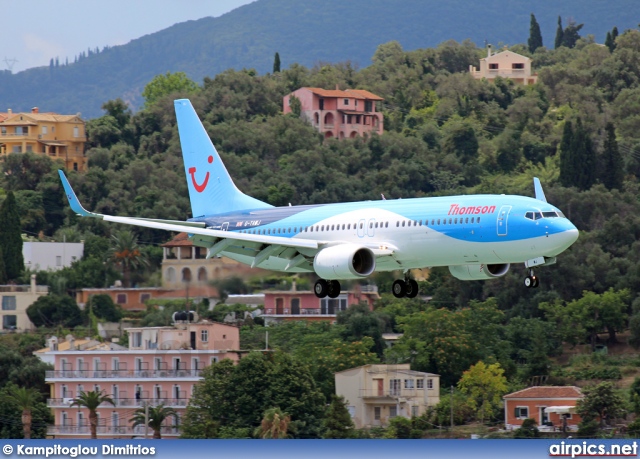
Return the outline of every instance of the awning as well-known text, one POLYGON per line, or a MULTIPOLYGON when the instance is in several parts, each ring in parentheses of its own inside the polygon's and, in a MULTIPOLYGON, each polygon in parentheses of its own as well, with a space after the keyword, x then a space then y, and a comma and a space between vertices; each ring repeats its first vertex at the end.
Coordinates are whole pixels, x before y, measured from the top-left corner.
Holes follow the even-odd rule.
POLYGON ((351 110, 337 110, 341 113, 349 115, 370 115, 374 113, 375 112, 367 112, 351 110))
POLYGON ((52 141, 46 141, 40 140, 37 142, 50 146, 67 146, 67 144, 62 142, 52 141))
POLYGON ((576 407, 574 406, 552 406, 544 408, 545 413, 550 414, 548 413, 565 414, 572 414, 576 412, 576 407))

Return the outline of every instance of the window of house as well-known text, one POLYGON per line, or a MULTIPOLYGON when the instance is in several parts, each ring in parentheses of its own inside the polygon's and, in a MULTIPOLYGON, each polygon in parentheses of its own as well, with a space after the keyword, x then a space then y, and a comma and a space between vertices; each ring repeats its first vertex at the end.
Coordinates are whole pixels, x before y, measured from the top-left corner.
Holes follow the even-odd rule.
POLYGON ((201 330, 201 341, 204 342, 208 342, 208 330, 201 330))
POLYGON ((393 405, 389 407, 389 417, 390 419, 396 417, 397 415, 397 406, 393 405))
POLYGON ((3 296, 2 299, 2 310, 16 310, 16 297, 14 296, 3 296))
POLYGON ((42 126, 41 128, 41 132, 43 135, 48 133, 48 130, 47 126, 42 126))
POLYGON ((411 379, 405 379, 404 382, 404 388, 407 389, 414 389, 414 386, 415 380, 411 379))
POLYGON ((371 112, 372 110, 372 101, 365 101, 365 112, 371 112))
POLYGON ((56 256, 56 266, 58 267, 62 266, 62 256, 56 256))
POLYGON ((428 379, 427 382, 427 388, 429 389, 433 389, 433 379, 428 379))
POLYGON ((127 302, 127 294, 123 293, 118 293, 116 296, 116 303, 119 304, 126 304, 127 302))
POLYGON ((377 406, 379 407, 374 407, 374 420, 380 420, 381 418, 381 407, 377 406))
POLYGON ((3 318, 3 329, 8 330, 15 330, 17 327, 17 316, 15 315, 4 315, 3 318))
POLYGON ((515 410, 514 414, 516 418, 521 419, 525 419, 529 417, 528 411, 528 407, 516 407, 515 410))
POLYGON ((416 381, 417 387, 417 389, 424 389, 424 379, 419 379, 416 381))
POLYGON ((525 67, 524 63, 512 63, 512 69, 516 70, 517 69, 524 69, 525 67))
POLYGON ((131 334, 132 342, 132 346, 135 347, 142 347, 142 333, 140 332, 132 332, 131 334))
POLYGON ((12 152, 15 153, 22 153, 22 147, 20 146, 13 146, 12 148, 12 152))
POLYGON ((489 65, 489 69, 492 70, 498 70, 498 68, 499 68, 497 63, 490 63, 489 65))
POLYGON ((79 138, 79 129, 76 125, 73 129, 73 136, 77 138, 78 136, 79 138))
POLYGON ((412 406, 411 409, 411 416, 414 417, 418 417, 419 413, 419 407, 417 406, 412 406))
POLYGON ((2 135, 6 135, 7 131, 6 132, 6 127, 2 127, 1 129, 0 127, 0 132, 2 135))
POLYGON ((151 295, 150 293, 141 293, 140 296, 140 303, 144 303, 150 299, 151 295))
POLYGON ((344 105, 349 105, 349 99, 344 99, 344 105))
POLYGON ((73 166, 74 171, 78 171, 78 163, 75 162, 74 161, 73 166))
POLYGON ((27 145, 26 150, 28 152, 33 152, 33 146, 31 145, 27 145))

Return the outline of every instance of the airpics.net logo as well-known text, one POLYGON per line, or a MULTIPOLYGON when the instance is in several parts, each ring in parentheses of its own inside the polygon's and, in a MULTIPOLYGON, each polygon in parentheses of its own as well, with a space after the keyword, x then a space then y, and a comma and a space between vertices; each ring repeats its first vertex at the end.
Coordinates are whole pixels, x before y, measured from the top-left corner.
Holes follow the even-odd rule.
POLYGON ((569 457, 573 458, 580 457, 637 457, 638 446, 636 441, 624 444, 613 444, 591 443, 584 441, 581 443, 565 443, 564 441, 559 444, 554 444, 549 447, 549 456, 554 457, 569 457))

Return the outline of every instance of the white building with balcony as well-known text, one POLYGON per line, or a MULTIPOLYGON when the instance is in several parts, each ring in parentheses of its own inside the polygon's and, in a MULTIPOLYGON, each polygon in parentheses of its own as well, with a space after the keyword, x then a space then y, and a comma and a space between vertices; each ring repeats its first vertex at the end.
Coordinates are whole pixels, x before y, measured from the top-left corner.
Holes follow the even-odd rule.
POLYGON ((381 427, 388 426, 390 419, 397 416, 408 418, 416 417, 425 413, 428 407, 436 406, 440 400, 440 376, 436 374, 421 372, 410 370, 410 364, 385 365, 381 364, 370 364, 335 373, 336 394, 344 397, 348 408, 356 428, 381 427))
POLYGON ((492 48, 489 44, 487 57, 480 59, 479 69, 470 64, 469 68, 470 74, 476 79, 483 79, 492 80, 498 77, 507 78, 512 80, 516 83, 526 85, 535 84, 538 78, 537 74, 532 73, 531 64, 531 59, 527 57, 508 50, 492 54, 492 48))

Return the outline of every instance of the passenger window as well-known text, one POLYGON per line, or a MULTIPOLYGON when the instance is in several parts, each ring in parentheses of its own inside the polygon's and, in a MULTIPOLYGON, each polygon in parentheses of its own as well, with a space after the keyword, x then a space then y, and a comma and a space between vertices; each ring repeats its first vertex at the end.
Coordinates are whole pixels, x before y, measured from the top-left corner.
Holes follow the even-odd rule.
POLYGON ((390 223, 386 222, 385 224, 385 228, 388 228, 388 224, 390 223))
POLYGON ((471 223, 475 223, 474 222, 475 217, 472 217, 471 219, 471 223))
POLYGON ((369 228, 372 229, 373 227, 373 222, 370 222, 369 224, 369 228))
POLYGON ((452 220, 453 219, 449 218, 449 224, 452 224, 452 220))
POLYGON ((396 227, 399 227, 399 223, 400 224, 398 220, 396 223, 396 227))
POLYGON ((342 230, 345 230, 345 224, 342 224, 342 230))
POLYGON ((454 220, 454 224, 457 224, 458 220, 456 217, 454 220))
MULTIPOLYGON (((290 229, 289 227, 288 232, 291 233, 291 228, 290 229)), ((295 232, 295 227, 294 230, 295 232)))
POLYGON ((440 225, 441 220, 439 219, 437 219, 437 225, 440 225))
POLYGON ((347 227, 348 230, 350 230, 350 226, 352 225, 348 224, 347 227))
POLYGON ((402 222, 402 227, 406 226, 405 225, 405 221, 402 222))
POLYGON ((469 219, 468 216, 465 220, 465 223, 468 224, 469 223, 469 219))
POLYGON ((477 223, 480 223, 480 217, 477 217, 477 223))
POLYGON ((375 223, 375 228, 378 228, 378 222, 375 223))

